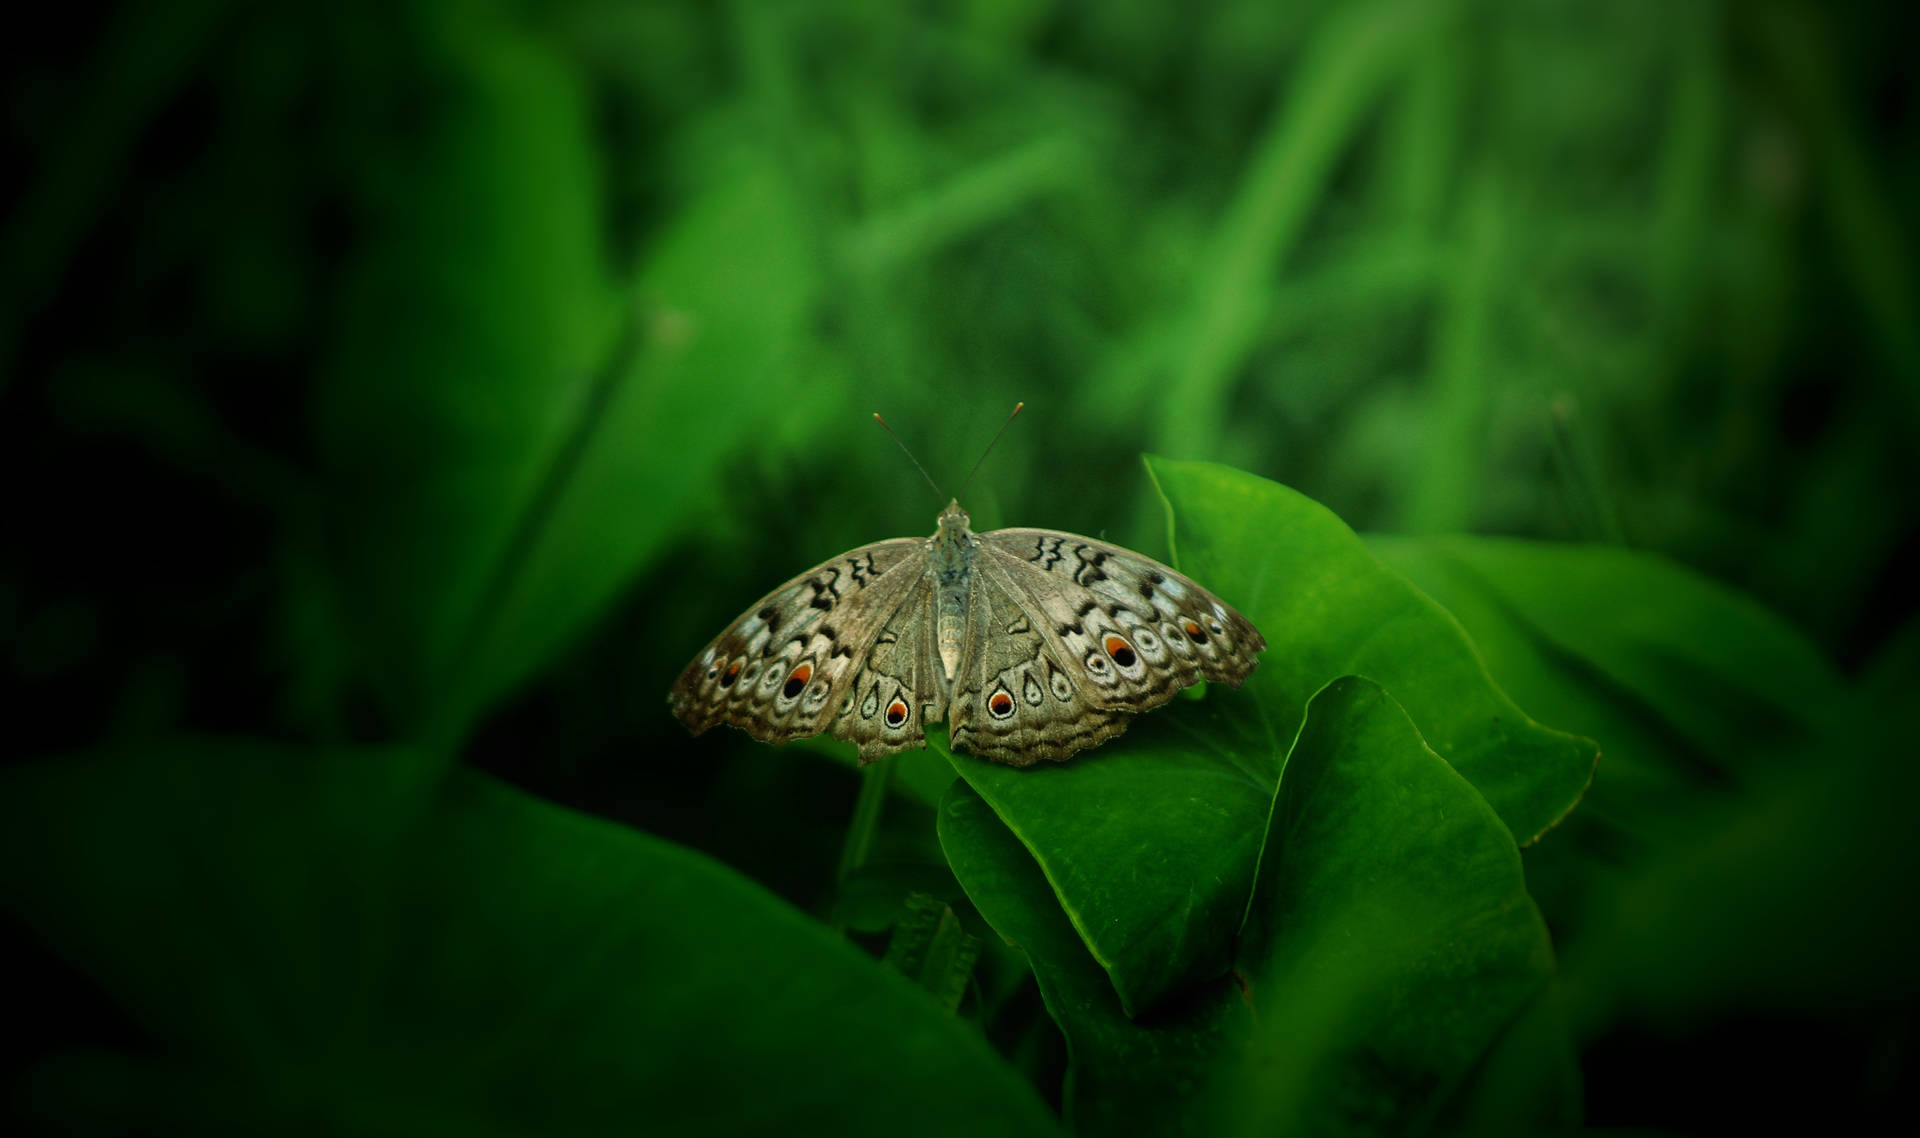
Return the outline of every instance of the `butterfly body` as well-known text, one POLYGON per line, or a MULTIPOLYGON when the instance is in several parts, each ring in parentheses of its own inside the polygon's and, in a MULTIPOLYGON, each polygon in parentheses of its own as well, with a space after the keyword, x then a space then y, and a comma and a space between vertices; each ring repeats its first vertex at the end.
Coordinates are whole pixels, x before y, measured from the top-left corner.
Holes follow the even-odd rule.
POLYGON ((1016 767, 1063 759, 1123 732, 1132 715, 1158 706, 1202 679, 1241 685, 1266 643, 1250 622, 1199 585, 1153 559, 1079 535, 1038 529, 1008 529, 976 534, 956 500, 943 510, 932 538, 887 540, 850 551, 798 576, 760 600, 688 665, 668 695, 674 714, 695 734, 722 722, 777 744, 827 731, 857 744, 862 764, 924 744, 925 724, 947 721, 953 748, 1016 767))

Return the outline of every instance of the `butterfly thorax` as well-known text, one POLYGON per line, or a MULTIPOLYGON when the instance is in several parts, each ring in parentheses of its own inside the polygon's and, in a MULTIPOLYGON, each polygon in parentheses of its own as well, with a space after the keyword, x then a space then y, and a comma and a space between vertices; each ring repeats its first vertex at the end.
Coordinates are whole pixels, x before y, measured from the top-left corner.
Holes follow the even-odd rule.
POLYGON ((934 588, 937 619, 937 645, 945 678, 950 682, 957 673, 966 634, 976 539, 971 532, 969 515, 953 500, 939 515, 937 532, 928 542, 929 557, 927 575, 934 588))

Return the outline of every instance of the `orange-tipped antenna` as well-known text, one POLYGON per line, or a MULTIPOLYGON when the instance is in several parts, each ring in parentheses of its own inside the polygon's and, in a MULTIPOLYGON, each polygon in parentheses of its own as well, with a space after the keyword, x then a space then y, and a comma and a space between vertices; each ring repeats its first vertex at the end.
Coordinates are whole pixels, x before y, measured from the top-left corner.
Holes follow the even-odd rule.
POLYGON ((875 412, 873 416, 877 422, 904 452, 915 467, 921 473, 935 493, 937 498, 944 497, 938 486, 906 445, 885 421, 879 413, 875 412))
POLYGON ((1024 401, 1016 402, 1016 405, 968 475, 966 480, 962 485, 959 497, 963 498, 972 479, 1014 418, 1018 415, 1024 406, 1024 401))

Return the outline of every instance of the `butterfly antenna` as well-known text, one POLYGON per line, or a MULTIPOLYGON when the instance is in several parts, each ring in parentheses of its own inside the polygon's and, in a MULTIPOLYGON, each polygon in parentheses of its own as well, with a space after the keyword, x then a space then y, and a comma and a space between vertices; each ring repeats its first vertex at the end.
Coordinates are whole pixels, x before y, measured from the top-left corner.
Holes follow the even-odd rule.
POLYGON ((875 412, 873 416, 882 429, 897 443, 917 470, 921 473, 935 493, 937 498, 944 497, 938 486, 906 445, 885 421, 879 413, 875 412))
POLYGON ((980 457, 962 485, 960 497, 964 498, 967 487, 1007 428, 1024 407, 1024 401, 1016 402, 1016 405, 980 457))

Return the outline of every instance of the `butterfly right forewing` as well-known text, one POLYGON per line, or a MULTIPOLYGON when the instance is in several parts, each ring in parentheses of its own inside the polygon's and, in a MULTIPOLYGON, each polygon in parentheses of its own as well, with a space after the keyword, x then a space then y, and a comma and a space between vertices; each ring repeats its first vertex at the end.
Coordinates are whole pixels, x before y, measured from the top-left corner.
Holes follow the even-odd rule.
POLYGON ((1004 573, 1009 583, 1045 621, 1047 642, 1087 691, 1091 705, 1136 713, 1160 706, 1180 690, 1204 679, 1239 687, 1254 668, 1267 643, 1251 622, 1212 593, 1170 567, 1126 549, 1070 533, 1035 529, 1008 529, 979 534, 982 549, 1004 573))

